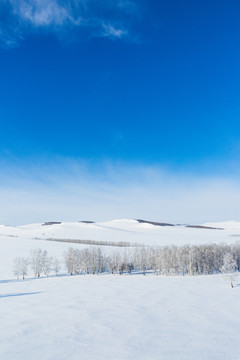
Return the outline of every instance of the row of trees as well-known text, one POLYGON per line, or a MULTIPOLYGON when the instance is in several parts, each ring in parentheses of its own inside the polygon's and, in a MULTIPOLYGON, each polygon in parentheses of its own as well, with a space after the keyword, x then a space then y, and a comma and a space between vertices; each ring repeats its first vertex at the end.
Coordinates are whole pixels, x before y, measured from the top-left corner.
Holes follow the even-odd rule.
MULTIPOLYGON (((87 245, 102 246, 121 247, 141 247, 144 245, 137 243, 122 241, 106 241, 98 240, 70 239, 65 239, 47 238, 48 241, 62 242, 67 243, 80 244, 87 245)), ((34 238, 37 240, 43 240, 40 238, 34 238)))
POLYGON ((160 248, 147 247, 114 250, 104 253, 100 247, 93 247, 82 249, 70 248, 63 253, 63 261, 48 256, 47 252, 40 249, 36 249, 30 252, 29 258, 17 257, 14 262, 14 275, 18 277, 22 276, 24 278, 27 274, 30 267, 35 277, 39 277, 43 273, 46 277, 51 272, 58 274, 62 267, 62 261, 68 273, 69 274, 96 274, 105 272, 122 274, 125 272, 130 273, 133 271, 143 273, 152 272, 158 275, 191 275, 212 274, 221 272, 230 273, 234 271, 240 271, 240 242, 230 246, 225 244, 201 245, 191 246, 187 245, 181 247, 171 246, 160 248))

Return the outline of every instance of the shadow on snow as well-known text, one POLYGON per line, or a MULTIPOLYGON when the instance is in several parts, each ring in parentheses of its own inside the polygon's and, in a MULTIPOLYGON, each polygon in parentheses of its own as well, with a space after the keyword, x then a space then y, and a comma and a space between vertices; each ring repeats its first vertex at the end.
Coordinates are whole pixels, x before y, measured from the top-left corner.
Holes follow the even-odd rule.
POLYGON ((14 297, 21 296, 29 295, 33 295, 41 293, 42 292, 30 292, 28 293, 20 293, 4 294, 0 294, 0 298, 14 297))

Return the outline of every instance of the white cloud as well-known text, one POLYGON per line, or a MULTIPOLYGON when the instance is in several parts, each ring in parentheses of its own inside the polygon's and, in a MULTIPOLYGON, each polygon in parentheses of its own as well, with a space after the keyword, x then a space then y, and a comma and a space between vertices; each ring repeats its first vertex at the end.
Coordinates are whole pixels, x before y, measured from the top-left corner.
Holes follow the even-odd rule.
POLYGON ((127 29, 129 22, 129 18, 133 19, 137 13, 137 6, 135 0, 110 1, 106 0, 99 2, 92 0, 3 0, 0 4, 0 10, 6 15, 0 21, 0 42, 10 45, 16 43, 32 31, 40 30, 50 31, 57 34, 64 33, 67 37, 69 27, 77 32, 83 29, 87 30, 91 36, 108 37, 114 39, 120 39, 129 34, 129 29, 127 29))
POLYGON ((12 6, 14 14, 18 17, 23 21, 30 22, 33 26, 38 27, 54 25, 62 25, 68 21, 74 25, 79 25, 81 19, 80 15, 76 20, 71 13, 71 8, 67 1, 65 4, 65 6, 61 5, 55 0, 9 0, 12 6))
POLYGON ((11 224, 18 224, 56 220, 63 221, 93 220, 98 221, 116 218, 143 218, 149 220, 178 223, 201 223, 210 221, 236 220, 240 210, 240 196, 239 183, 237 179, 233 180, 221 177, 205 177, 175 174, 156 167, 121 165, 109 165, 98 169, 80 165, 74 162, 64 162, 60 165, 39 166, 27 170, 8 167, 8 173, 0 177, 0 223, 11 224))
POLYGON ((106 37, 121 38, 127 35, 127 31, 119 28, 117 28, 112 25, 108 25, 104 24, 103 27, 104 28, 103 35, 106 37))

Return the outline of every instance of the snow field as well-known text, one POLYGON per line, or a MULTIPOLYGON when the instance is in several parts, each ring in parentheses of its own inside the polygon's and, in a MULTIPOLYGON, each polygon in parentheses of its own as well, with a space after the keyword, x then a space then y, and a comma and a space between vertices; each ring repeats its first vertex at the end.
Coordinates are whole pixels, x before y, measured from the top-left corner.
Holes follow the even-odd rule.
MULTIPOLYGON (((0 359, 7 360, 106 360, 110 359, 123 360, 129 359, 146 360, 240 360, 240 346, 239 338, 240 324, 240 278, 236 279, 233 290, 221 275, 197 276, 118 275, 52 276, 45 278, 33 279, 31 269, 25 281, 13 279, 12 268, 15 256, 29 257, 29 251, 38 248, 48 251, 48 255, 62 259, 63 251, 71 247, 83 249, 86 245, 64 243, 33 239, 34 237, 81 238, 96 240, 123 241, 138 241, 145 244, 162 246, 174 244, 180 246, 185 244, 232 243, 239 239, 229 236, 240 233, 239 223, 224 223, 225 230, 213 230, 178 227, 159 227, 146 224, 140 224, 133 220, 118 220, 102 224, 65 223, 58 225, 44 226, 36 224, 19 227, 0 226, 0 248, 1 252, 0 271, 0 359)), ((115 248, 103 246, 104 252, 115 248)), ((213 226, 222 227, 218 223, 213 226)))
POLYGON ((154 359, 158 360, 227 359, 239 359, 240 344, 239 339, 239 326, 240 310, 239 302, 240 286, 233 289, 219 275, 191 277, 176 277, 128 275, 86 275, 42 278, 23 281, 11 281, 1 282, 0 306, 0 358, 6 360, 43 360, 63 360, 67 359, 78 360, 136 359, 143 360, 154 359))

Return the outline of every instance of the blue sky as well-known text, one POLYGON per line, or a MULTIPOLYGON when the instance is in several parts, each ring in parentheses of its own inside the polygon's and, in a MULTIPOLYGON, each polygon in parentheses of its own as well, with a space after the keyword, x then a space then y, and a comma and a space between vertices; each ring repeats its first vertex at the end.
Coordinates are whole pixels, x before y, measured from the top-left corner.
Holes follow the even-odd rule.
MULTIPOLYGON (((27 197, 34 198, 37 187, 41 186, 42 198, 42 212, 36 211, 30 221, 44 221, 44 207, 51 191, 56 189, 49 177, 74 184, 75 193, 80 204, 83 195, 79 194, 76 186, 80 186, 85 196, 85 204, 89 204, 89 217, 102 218, 102 208, 108 208, 102 196, 102 185, 106 194, 117 192, 120 186, 125 196, 125 208, 120 206, 118 200, 111 198, 111 209, 103 212, 105 217, 149 217, 157 219, 163 195, 159 194, 154 211, 150 211, 158 183, 165 191, 165 206, 171 208, 168 192, 182 194, 174 206, 176 214, 170 219, 173 212, 169 211, 167 221, 174 220, 181 211, 182 199, 188 196, 189 183, 195 188, 194 193, 210 189, 205 201, 220 182, 219 193, 227 198, 228 191, 238 192, 240 123, 239 87, 240 81, 239 13, 240 7, 238 1, 188 1, 104 0, 100 2, 92 0, 3 0, 0 5, 0 158, 0 190, 4 194, 14 193, 23 194, 21 200, 10 200, 6 195, 4 205, 10 212, 6 217, 2 208, 2 222, 18 223, 20 205, 27 197), (143 201, 142 208, 137 205, 129 212, 127 189, 137 189, 136 181, 144 194, 147 188, 154 191, 143 201), (91 183, 97 188, 100 199, 95 204, 86 185, 91 183), (138 209, 144 209, 147 201, 149 205, 149 212, 138 209)), ((213 207, 208 215, 209 221, 233 217, 236 210, 233 196, 228 208, 217 214, 213 207)), ((48 216, 65 218, 85 215, 86 206, 79 206, 74 211, 64 210, 58 215, 54 205, 48 216)), ((194 213, 189 204, 181 220, 204 221, 204 207, 199 205, 194 213)), ((59 190, 54 198, 60 202, 69 197, 68 190, 60 191, 61 186, 58 182, 59 190)), ((27 215, 32 214, 33 206, 30 202, 25 211, 27 215)), ((67 205, 71 207, 70 197, 67 205)))

